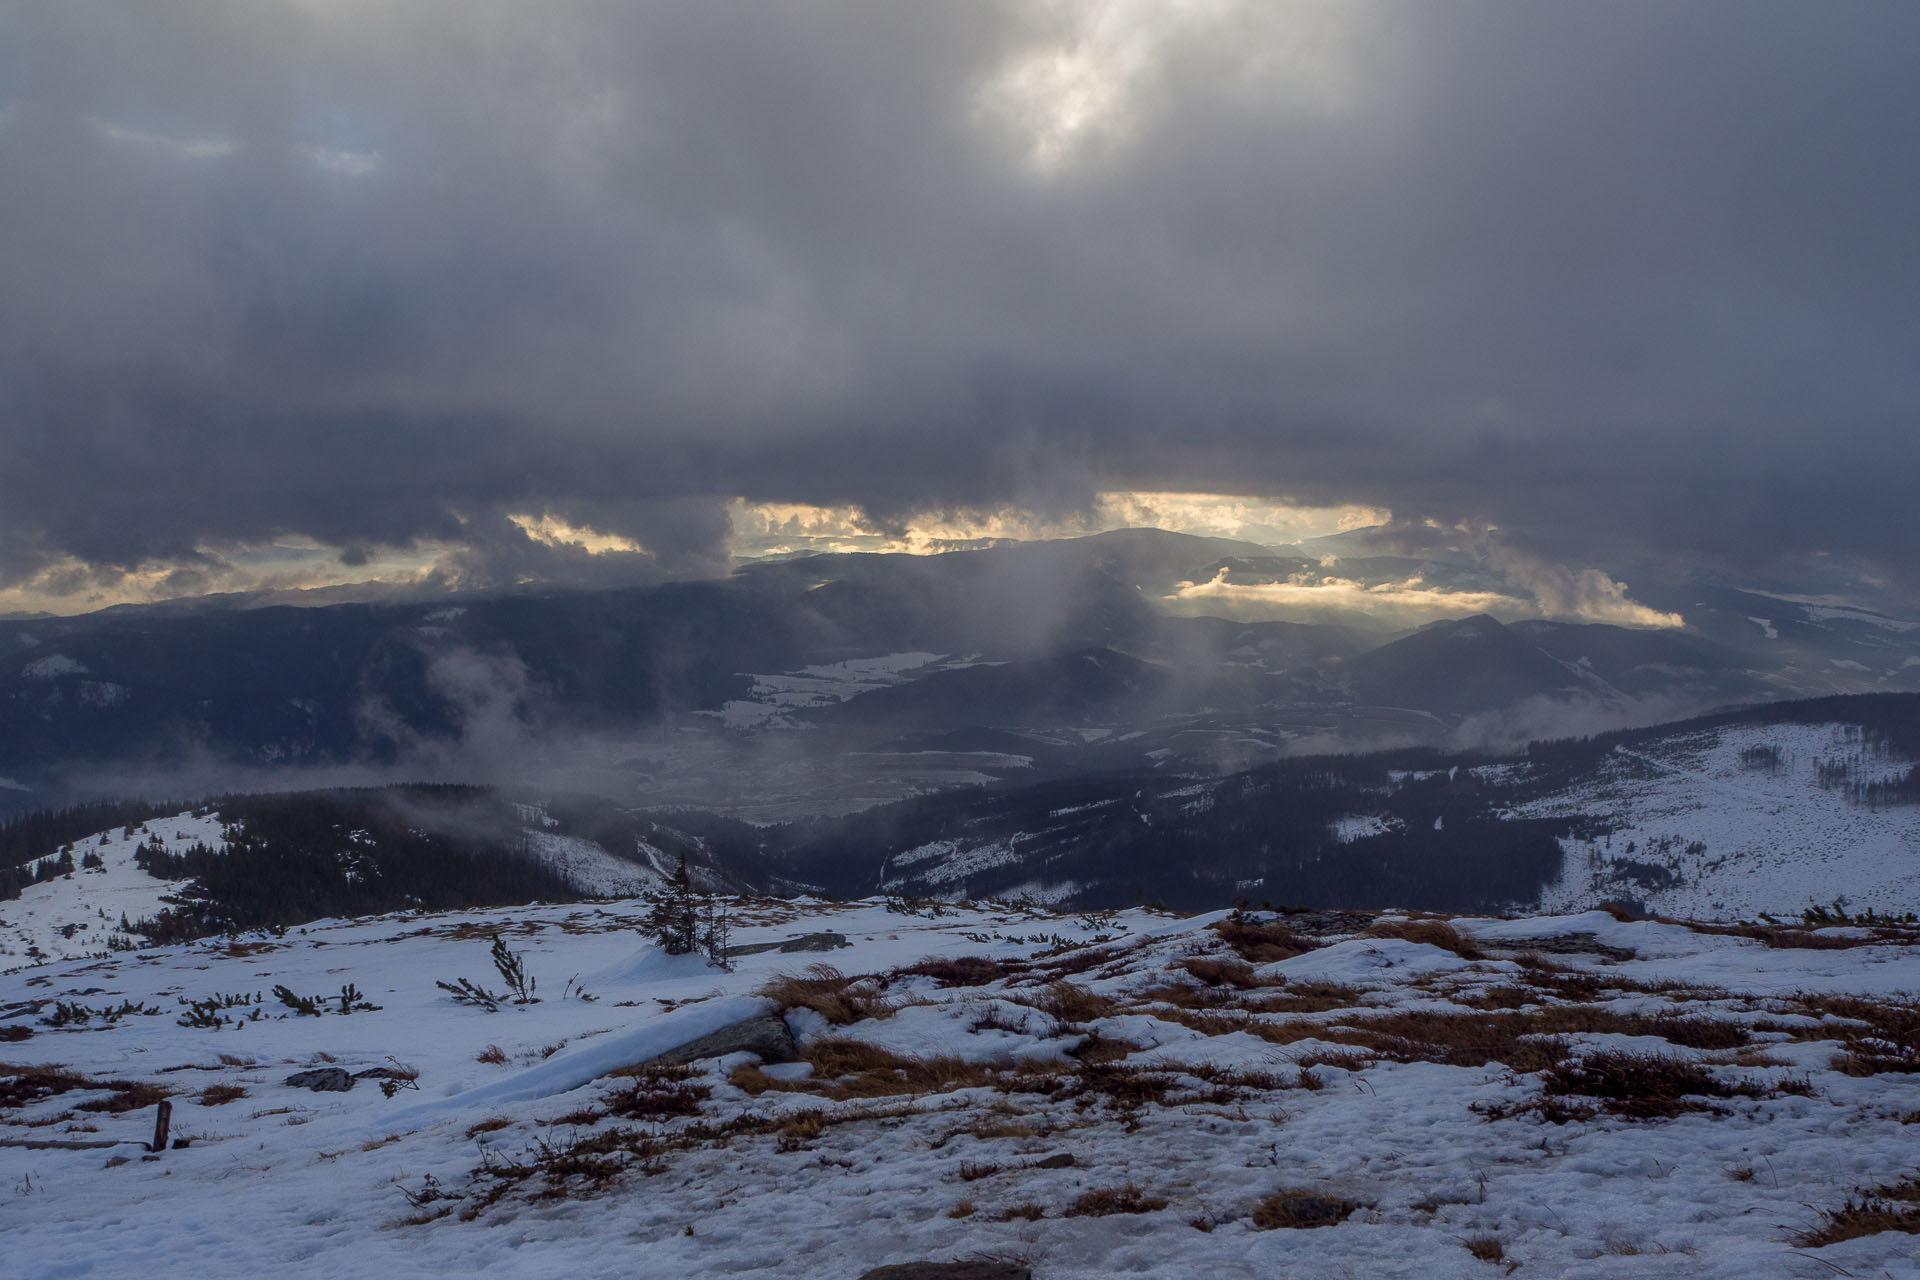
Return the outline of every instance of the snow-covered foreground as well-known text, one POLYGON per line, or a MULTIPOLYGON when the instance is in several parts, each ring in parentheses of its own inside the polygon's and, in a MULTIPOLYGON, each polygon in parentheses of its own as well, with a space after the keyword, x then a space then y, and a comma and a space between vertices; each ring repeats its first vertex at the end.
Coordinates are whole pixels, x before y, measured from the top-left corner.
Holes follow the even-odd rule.
POLYGON ((0 976, 0 1154, 0 1232, 7 1276, 853 1276, 906 1259, 1023 1258, 1038 1277, 1329 1277, 1630 1276, 1914 1276, 1920 1236, 1891 1231, 1823 1244, 1797 1240, 1851 1196, 1913 1177, 1920 1166, 1920 1049, 1909 994, 1920 990, 1920 937, 1844 929, 1749 938, 1603 915, 1443 922, 1355 914, 1065 917, 982 906, 906 915, 899 905, 754 902, 735 907, 735 972, 663 955, 637 933, 638 902, 390 917, 48 965, 0 976), (798 1035, 799 1061, 766 1065, 744 1052, 679 1068, 629 1068, 714 1028, 772 1010, 798 1035), (496 932, 538 982, 539 1002, 488 1010, 453 1000, 437 981, 503 988, 488 953, 496 932), (284 1083, 292 1072, 326 1066, 417 1073, 417 1088, 318 1093, 284 1083), (159 1090, 170 1090, 178 1148, 146 1156, 159 1090), (758 945, 831 932, 847 943, 829 952, 760 950, 758 945), (273 996, 276 984, 326 1010, 303 1017, 273 996), (196 1000, 209 1027, 180 1025, 196 1000))

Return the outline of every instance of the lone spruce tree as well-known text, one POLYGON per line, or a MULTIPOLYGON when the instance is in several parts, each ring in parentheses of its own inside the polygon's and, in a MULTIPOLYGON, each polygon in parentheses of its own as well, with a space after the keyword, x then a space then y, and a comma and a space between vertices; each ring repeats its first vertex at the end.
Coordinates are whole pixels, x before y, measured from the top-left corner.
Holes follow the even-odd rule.
POLYGON ((669 955, 691 954, 698 944, 698 918, 697 903, 683 853, 675 871, 664 890, 654 898, 647 918, 646 929, 669 955))

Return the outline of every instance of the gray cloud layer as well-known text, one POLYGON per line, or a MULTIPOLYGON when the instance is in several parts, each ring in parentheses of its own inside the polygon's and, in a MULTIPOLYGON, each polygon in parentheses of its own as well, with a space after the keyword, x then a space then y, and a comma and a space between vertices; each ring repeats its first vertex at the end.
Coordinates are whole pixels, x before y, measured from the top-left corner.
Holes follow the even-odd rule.
POLYGON ((1654 551, 1766 564, 1825 551, 1875 558, 1915 582, 1920 389, 1919 9, 1910 3, 1226 3, 1177 11, 1165 5, 432 3, 71 3, 0 11, 0 587, 72 558, 105 571, 296 533, 341 546, 465 543, 471 581, 594 571, 526 538, 504 514, 538 509, 636 539, 654 554, 605 560, 610 572, 699 571, 721 562, 723 496, 864 504, 882 520, 929 507, 1007 502, 1070 506, 1099 488, 1211 489, 1390 507, 1399 519, 1499 524, 1518 542, 1581 562, 1654 551))

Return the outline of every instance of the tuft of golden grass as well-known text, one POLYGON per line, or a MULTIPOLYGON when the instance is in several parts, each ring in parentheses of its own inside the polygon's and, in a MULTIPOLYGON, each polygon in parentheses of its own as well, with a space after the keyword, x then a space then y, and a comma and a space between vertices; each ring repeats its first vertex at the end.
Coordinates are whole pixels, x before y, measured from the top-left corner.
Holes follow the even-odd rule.
POLYGON ((1255 921, 1237 912, 1211 926, 1226 945, 1251 964, 1264 964, 1292 958, 1318 948, 1321 944, 1275 921, 1255 921))
POLYGON ((1129 1182, 1115 1186, 1090 1189, 1077 1198, 1064 1214, 1068 1217, 1092 1217, 1155 1212, 1166 1207, 1169 1202, 1165 1197, 1149 1195, 1135 1183, 1129 1182))
POLYGON ((1462 1242, 1470 1255, 1482 1262, 1495 1263, 1504 1260, 1504 1246, 1497 1236, 1487 1233, 1483 1233, 1468 1237, 1462 1242))
POLYGON ((1470 960, 1483 958, 1485 953, 1474 943, 1462 935, 1448 922, 1437 919, 1413 919, 1379 920, 1365 931, 1365 936, 1398 938, 1411 942, 1438 947, 1470 960))
POLYGON ((750 1063, 734 1069, 728 1081, 753 1096, 768 1092, 804 1093, 836 1101, 942 1092, 994 1083, 995 1071, 986 1065, 946 1056, 926 1058, 903 1055, 857 1040, 822 1039, 807 1046, 803 1058, 813 1066, 813 1076, 799 1080, 777 1079, 750 1063))
POLYGON ((759 993, 776 1001, 783 1009, 810 1008, 834 1025, 843 1026, 869 1018, 883 1018, 894 1012, 897 1006, 882 996, 877 984, 870 978, 849 977, 830 965, 817 963, 798 975, 780 975, 761 988, 759 993))
POLYGON ((223 1105, 248 1096, 248 1092, 244 1087, 232 1084, 222 1083, 206 1086, 195 1099, 203 1106, 214 1106, 223 1105))
POLYGON ((1820 1225, 1794 1235, 1794 1243, 1801 1248, 1815 1248, 1881 1232, 1920 1234, 1920 1173, 1901 1181, 1859 1193, 1858 1200, 1850 1195, 1840 1208, 1825 1211, 1820 1225))
POLYGON ((1120 1010, 1120 1003, 1112 997, 1097 994, 1081 986, 1062 980, 1056 980, 1032 995, 1025 997, 1022 1002, 1063 1023, 1078 1024, 1110 1016, 1120 1010))
POLYGON ((114 1114, 144 1109, 172 1095, 174 1091, 167 1087, 147 1082, 131 1081, 114 1081, 105 1086, 114 1090, 110 1096, 81 1103, 76 1109, 83 1111, 114 1114))
POLYGON ((1244 960, 1202 956, 1183 958, 1177 962, 1179 968, 1209 987, 1228 987, 1238 990, 1243 990, 1259 985, 1252 966, 1244 960))
POLYGON ((1309 1229, 1336 1225, 1361 1207, 1358 1202, 1328 1195, 1305 1188, 1286 1188, 1269 1195, 1256 1206, 1252 1214, 1253 1223, 1259 1230, 1290 1229, 1309 1229))

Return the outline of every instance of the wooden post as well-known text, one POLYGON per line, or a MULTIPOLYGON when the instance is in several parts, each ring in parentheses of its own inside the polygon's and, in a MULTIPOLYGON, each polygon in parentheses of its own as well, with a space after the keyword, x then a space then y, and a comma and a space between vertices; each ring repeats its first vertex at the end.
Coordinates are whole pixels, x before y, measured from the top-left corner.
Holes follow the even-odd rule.
POLYGON ((166 1150, 168 1143, 170 1121, 172 1109, 172 1101, 163 1099, 157 1103, 154 1137, 149 1149, 156 1154, 166 1150))

